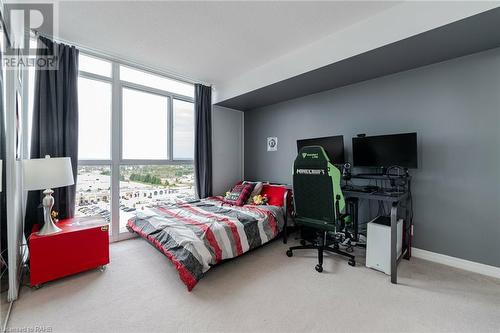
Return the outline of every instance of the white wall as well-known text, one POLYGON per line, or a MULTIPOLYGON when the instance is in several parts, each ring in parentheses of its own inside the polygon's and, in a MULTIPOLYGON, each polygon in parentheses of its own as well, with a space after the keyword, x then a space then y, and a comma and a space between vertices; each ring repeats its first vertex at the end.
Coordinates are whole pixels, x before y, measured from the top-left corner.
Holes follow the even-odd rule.
POLYGON ((212 125, 213 182, 213 191, 214 195, 222 195, 228 190, 237 182, 242 180, 243 174, 243 112, 223 107, 213 106, 212 117, 212 125))
MULTIPOLYGON (((24 66, 19 66, 15 69, 11 68, 6 70, 5 84, 6 132, 6 158, 5 162, 6 176, 6 198, 7 220, 7 240, 9 269, 8 274, 9 281, 8 300, 12 301, 18 298, 22 256, 27 248, 23 246, 23 224, 26 193, 23 189, 22 166, 22 159, 27 157, 26 143, 27 123, 27 101, 26 88, 22 85, 27 83, 27 73, 24 66), (20 130, 19 143, 19 156, 16 156, 18 133, 20 130)), ((13 28, 9 33, 12 45, 19 45, 19 39, 24 37, 24 26, 13 20, 8 28, 13 28)), ((4 12, 4 1, 0 1, 2 12, 4 12)))
POLYGON ((342 60, 439 27, 494 8, 500 5, 500 1, 409 1, 386 10, 377 15, 334 33, 305 46, 284 55, 243 74, 239 77, 218 85, 215 91, 215 103, 231 98, 286 79, 342 60))

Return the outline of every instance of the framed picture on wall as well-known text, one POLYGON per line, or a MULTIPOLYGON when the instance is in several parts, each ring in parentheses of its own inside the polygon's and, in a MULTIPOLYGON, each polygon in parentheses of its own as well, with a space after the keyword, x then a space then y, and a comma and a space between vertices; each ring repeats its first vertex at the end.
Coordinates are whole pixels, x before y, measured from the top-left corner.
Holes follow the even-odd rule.
POLYGON ((278 147, 278 138, 276 137, 268 137, 267 140, 267 151, 277 151, 278 147))

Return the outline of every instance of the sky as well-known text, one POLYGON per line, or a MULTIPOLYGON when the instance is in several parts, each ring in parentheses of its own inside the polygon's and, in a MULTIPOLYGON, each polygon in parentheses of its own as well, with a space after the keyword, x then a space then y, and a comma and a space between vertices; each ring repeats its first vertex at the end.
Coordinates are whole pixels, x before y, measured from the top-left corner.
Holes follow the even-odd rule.
MULTIPOLYGON (((122 88, 122 139, 123 159, 168 159, 168 97, 152 94, 129 88, 122 88)), ((111 83, 80 78, 79 83, 79 159, 111 159, 111 83)), ((173 153, 175 159, 192 159, 194 154, 194 114, 193 103, 173 99, 173 153)))

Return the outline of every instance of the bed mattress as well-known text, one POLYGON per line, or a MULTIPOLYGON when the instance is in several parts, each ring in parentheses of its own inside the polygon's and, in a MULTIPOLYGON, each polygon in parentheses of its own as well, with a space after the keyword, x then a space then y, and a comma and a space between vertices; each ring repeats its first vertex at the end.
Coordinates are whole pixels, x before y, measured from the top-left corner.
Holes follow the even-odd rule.
POLYGON ((239 256, 270 241, 276 237, 283 228, 284 219, 282 207, 268 205, 264 206, 246 205, 240 207, 226 204, 222 201, 222 197, 213 197, 201 200, 195 202, 160 205, 138 212, 136 216, 130 219, 127 224, 128 230, 138 234, 152 244, 172 262, 177 270, 181 279, 190 291, 210 268, 221 261, 239 256))

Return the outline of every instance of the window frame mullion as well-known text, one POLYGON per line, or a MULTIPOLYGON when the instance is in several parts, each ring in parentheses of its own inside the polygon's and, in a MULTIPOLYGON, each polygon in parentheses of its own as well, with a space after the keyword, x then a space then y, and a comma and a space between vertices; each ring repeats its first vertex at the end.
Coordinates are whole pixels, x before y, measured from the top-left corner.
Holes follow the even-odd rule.
POLYGON ((112 241, 118 241, 120 232, 119 228, 120 220, 119 200, 120 198, 120 164, 121 158, 122 136, 121 102, 121 89, 119 77, 119 65, 112 61, 112 110, 111 149, 112 153, 111 164, 112 174, 111 191, 111 209, 112 231, 112 241))
POLYGON ((150 87, 139 84, 126 81, 121 81, 120 79, 120 84, 124 87, 150 93, 167 97, 169 97, 188 102, 190 102, 194 103, 194 98, 187 96, 178 94, 163 90, 152 87, 150 87))
POLYGON ((113 84, 113 78, 108 77, 92 73, 83 71, 79 71, 79 76, 87 79, 101 81, 113 84))
POLYGON ((111 160, 90 160, 84 159, 82 160, 78 160, 78 166, 111 166, 112 162, 111 160))
POLYGON ((159 159, 122 159, 120 164, 123 165, 186 165, 193 164, 195 160, 183 160, 177 159, 179 160, 159 159))
POLYGON ((167 145, 168 149, 167 155, 169 162, 173 162, 174 158, 173 157, 173 99, 170 95, 168 98, 168 105, 167 110, 168 114, 167 116, 168 136, 168 141, 167 145))

